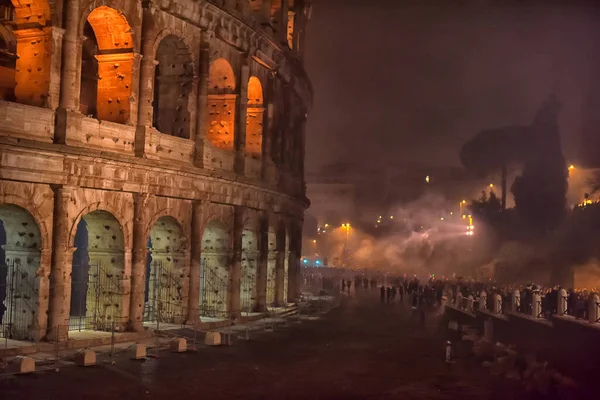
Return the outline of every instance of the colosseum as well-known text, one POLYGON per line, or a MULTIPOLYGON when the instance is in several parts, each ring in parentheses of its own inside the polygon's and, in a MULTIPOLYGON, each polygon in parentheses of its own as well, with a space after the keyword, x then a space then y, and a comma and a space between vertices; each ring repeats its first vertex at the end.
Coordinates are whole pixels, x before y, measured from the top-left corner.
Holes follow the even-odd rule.
POLYGON ((0 0, 0 313, 2 335, 21 340, 65 340, 73 330, 116 330, 142 332, 148 322, 194 323, 204 318, 236 319, 295 301, 298 295, 302 218, 307 205, 304 178, 304 132, 313 92, 303 66, 305 27, 310 16, 309 0, 0 0))

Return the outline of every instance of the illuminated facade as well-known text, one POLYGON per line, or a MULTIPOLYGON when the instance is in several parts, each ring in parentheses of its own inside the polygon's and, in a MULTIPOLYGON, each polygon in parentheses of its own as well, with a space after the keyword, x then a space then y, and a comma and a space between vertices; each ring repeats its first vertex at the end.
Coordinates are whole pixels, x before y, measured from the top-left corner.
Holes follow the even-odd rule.
POLYGON ((95 329, 142 330, 144 322, 193 322, 203 317, 233 318, 296 300, 303 214, 307 206, 304 179, 304 128, 312 100, 312 89, 303 67, 304 30, 310 15, 309 0, 148 0, 63 0, 0 0, 0 256, 0 300, 7 310, 0 316, 3 330, 16 339, 66 338, 70 329, 95 329))

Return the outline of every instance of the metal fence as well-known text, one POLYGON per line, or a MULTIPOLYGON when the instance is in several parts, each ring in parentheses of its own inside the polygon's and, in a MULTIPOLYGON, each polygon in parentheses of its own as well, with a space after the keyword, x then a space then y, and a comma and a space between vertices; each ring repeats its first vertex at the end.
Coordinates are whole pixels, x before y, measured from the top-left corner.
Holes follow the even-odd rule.
POLYGON ((35 279, 35 273, 32 273, 31 267, 21 265, 20 260, 15 260, 0 264, 0 324, 1 326, 0 337, 9 339, 22 340, 33 340, 35 339, 31 328, 33 324, 33 316, 36 315, 37 307, 37 292, 35 279))
POLYGON ((201 263, 200 296, 200 301, 199 308, 201 316, 217 318, 227 317, 227 299, 228 283, 219 272, 220 266, 212 260, 208 259, 203 259, 201 263))
POLYGON ((122 281, 114 271, 103 267, 98 261, 89 264, 73 265, 73 269, 71 289, 71 301, 69 325, 69 331, 93 330, 104 331, 111 331, 115 318, 119 318, 123 294, 122 281))
POLYGON ((155 260, 151 264, 149 273, 147 277, 146 288, 147 299, 146 299, 143 318, 144 322, 149 322, 156 321, 166 323, 177 323, 182 317, 183 303, 182 288, 176 274, 173 271, 171 263, 160 260, 155 260))
POLYGON ((250 313, 256 308, 257 292, 256 282, 257 276, 257 261, 254 259, 247 259, 242 264, 240 294, 240 303, 242 311, 250 313))

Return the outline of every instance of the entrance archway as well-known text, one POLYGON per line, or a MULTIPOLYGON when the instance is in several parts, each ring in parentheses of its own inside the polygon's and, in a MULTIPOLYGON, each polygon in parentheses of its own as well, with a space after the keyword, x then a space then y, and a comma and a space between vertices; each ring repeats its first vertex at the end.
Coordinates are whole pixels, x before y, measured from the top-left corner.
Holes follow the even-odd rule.
POLYGON ((186 252, 188 248, 188 242, 179 223, 173 217, 165 216, 158 219, 152 228, 148 240, 148 253, 147 260, 144 321, 154 321, 172 323, 178 323, 185 320, 184 309, 184 296, 183 289, 184 285, 186 252))
POLYGON ((255 311, 257 304, 257 284, 258 250, 258 236, 254 230, 247 229, 243 231, 242 236, 241 274, 240 301, 241 311, 247 313, 255 311))
POLYGON ((39 280, 36 274, 40 266, 41 252, 41 237, 39 228, 33 216, 26 210, 18 206, 10 204, 0 204, 0 323, 1 327, 0 336, 18 340, 34 340, 37 336, 35 330, 35 322, 38 311, 38 300, 39 280))
POLYGON ((213 220, 206 227, 202 238, 201 253, 202 251, 200 286, 199 308, 201 317, 207 317, 218 318, 227 317, 228 307, 229 272, 231 263, 232 253, 231 233, 227 226, 219 221, 213 220))
POLYGON ((194 71, 190 51, 184 42, 179 38, 173 35, 168 35, 161 40, 156 53, 156 59, 158 63, 155 68, 154 93, 153 105, 154 109, 154 126, 162 133, 182 138, 189 139, 190 135, 190 118, 189 101, 193 88, 193 79, 194 71))
POLYGON ((276 231, 273 227, 269 227, 268 236, 268 245, 267 268, 267 287, 266 302, 267 306, 274 306, 276 302, 276 269, 277 247, 276 231))
POLYGON ((123 287, 125 256, 124 247, 124 235, 119 221, 111 214, 105 211, 95 211, 86 215, 79 221, 75 235, 74 244, 76 250, 73 256, 69 330, 106 330, 119 329, 125 321, 120 320, 124 294, 123 287))

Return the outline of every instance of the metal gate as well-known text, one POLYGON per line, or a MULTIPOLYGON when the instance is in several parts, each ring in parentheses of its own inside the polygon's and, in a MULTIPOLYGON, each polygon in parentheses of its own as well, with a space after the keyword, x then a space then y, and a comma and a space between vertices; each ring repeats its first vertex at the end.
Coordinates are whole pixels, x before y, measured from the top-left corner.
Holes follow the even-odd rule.
POLYGON ((118 319, 121 306, 122 288, 122 280, 113 271, 106 269, 97 261, 87 265, 73 265, 71 293, 71 302, 69 326, 70 331, 92 330, 103 331, 111 331, 113 322, 118 319))
POLYGON ((179 323, 185 316, 182 315, 183 309, 183 302, 182 288, 172 269, 169 264, 159 260, 152 262, 147 281, 147 288, 148 298, 145 304, 144 315, 144 322, 156 321, 166 323, 179 323))
POLYGON ((0 337, 18 340, 35 340, 32 329, 33 317, 36 313, 36 305, 37 291, 35 287, 35 274, 30 274, 27 268, 22 266, 18 260, 14 260, 9 262, 0 264, 0 324, 1 326, 0 337))
POLYGON ((243 263, 241 274, 240 301, 241 311, 250 313, 254 311, 256 303, 256 294, 257 290, 256 286, 257 274, 257 263, 255 259, 248 259, 243 263))
POLYGON ((203 259, 201 263, 200 292, 200 302, 199 307, 201 316, 207 317, 220 318, 227 317, 227 300, 228 282, 219 273, 220 266, 208 259, 203 259))

